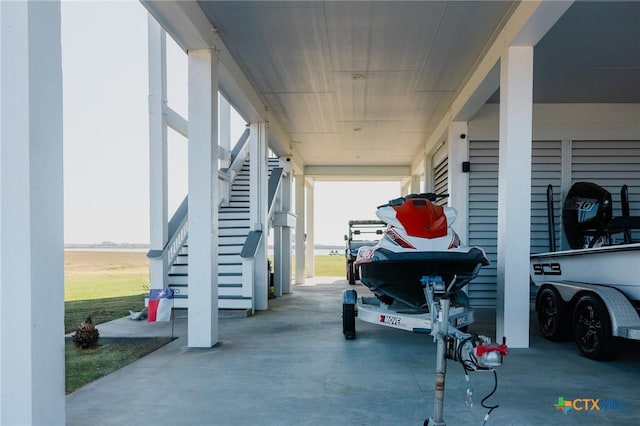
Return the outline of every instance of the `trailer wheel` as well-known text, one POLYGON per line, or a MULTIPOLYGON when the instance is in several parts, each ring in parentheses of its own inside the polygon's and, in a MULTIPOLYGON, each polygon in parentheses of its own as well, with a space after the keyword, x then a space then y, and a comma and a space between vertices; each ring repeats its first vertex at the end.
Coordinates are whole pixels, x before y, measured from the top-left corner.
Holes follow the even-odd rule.
POLYGON ((601 360, 614 358, 618 353, 620 345, 620 339, 612 335, 612 329, 611 322, 608 310, 600 298, 592 294, 586 294, 577 301, 574 311, 574 336, 577 345, 582 354, 589 358, 594 359, 601 360))
POLYGON ((355 305, 348 303, 343 303, 343 333, 346 340, 351 340, 355 339, 356 335, 355 322, 355 305))
POLYGON ((356 281, 355 275, 354 272, 354 267, 352 262, 347 261, 346 266, 346 272, 348 283, 351 285, 355 285, 356 281))
POLYGON ((538 326, 541 333, 546 339, 554 341, 565 341, 569 339, 571 330, 571 326, 570 317, 568 313, 568 306, 561 298, 556 290, 550 287, 545 287, 540 292, 537 298, 537 314, 538 326))

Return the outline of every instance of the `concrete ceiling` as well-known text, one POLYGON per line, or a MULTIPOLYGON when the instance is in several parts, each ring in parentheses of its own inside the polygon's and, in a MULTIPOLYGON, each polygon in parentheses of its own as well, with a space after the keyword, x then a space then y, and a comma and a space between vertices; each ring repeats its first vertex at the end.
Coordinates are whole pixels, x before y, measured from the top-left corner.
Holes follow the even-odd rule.
MULTIPOLYGON (((299 163, 308 166, 409 166, 424 153, 425 144, 448 111, 453 101, 519 3, 507 1, 333 1, 327 2, 305 1, 200 1, 200 6, 235 60, 273 116, 277 117, 297 154, 299 163)), ((534 102, 640 102, 640 2, 578 2, 573 4, 536 46, 534 53, 534 102)), ((489 101, 499 101, 497 93, 489 101)))

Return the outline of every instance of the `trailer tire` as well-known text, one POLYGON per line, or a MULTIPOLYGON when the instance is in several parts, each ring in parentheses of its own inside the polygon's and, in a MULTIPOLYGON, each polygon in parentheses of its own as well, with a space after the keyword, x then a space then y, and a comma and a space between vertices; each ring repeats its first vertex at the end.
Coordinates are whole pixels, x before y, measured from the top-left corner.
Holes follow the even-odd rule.
POLYGON ((356 338, 355 319, 355 305, 348 303, 343 303, 343 334, 346 340, 352 340, 356 338))
POLYGON ((543 287, 537 297, 537 316, 538 326, 541 333, 546 339, 553 341, 565 341, 569 339, 571 335, 571 319, 569 313, 569 307, 562 299, 557 291, 551 287, 543 287))
POLYGON ((351 285, 355 285, 356 281, 354 268, 354 264, 351 262, 347 262, 347 275, 348 283, 351 285))
POLYGON ((593 294, 586 294, 578 299, 575 306, 573 318, 574 322, 574 337, 579 350, 586 357, 597 360, 605 360, 614 358, 620 350, 620 339, 612 334, 612 328, 610 316, 606 306, 599 297, 593 294))

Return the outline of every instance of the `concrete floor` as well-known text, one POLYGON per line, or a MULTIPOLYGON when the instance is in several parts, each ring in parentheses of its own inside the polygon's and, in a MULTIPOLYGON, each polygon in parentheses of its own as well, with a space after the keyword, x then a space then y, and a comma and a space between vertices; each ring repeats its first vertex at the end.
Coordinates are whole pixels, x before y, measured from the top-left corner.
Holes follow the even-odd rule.
MULTIPOLYGON (((157 351, 67 396, 67 425, 421 425, 433 412, 435 345, 430 336, 410 333, 357 321, 357 340, 347 341, 342 336, 341 303, 342 290, 349 287, 345 280, 320 278, 305 286, 294 286, 293 294, 271 301, 269 310, 248 318, 220 318, 220 345, 208 350, 191 350, 186 347, 186 319, 176 319, 174 334, 180 337, 157 351)), ((580 356, 573 343, 552 343, 541 338, 532 323, 531 349, 513 349, 498 371, 498 390, 488 403, 501 405, 491 415, 487 425, 638 425, 640 421, 640 343, 627 343, 618 361, 596 362, 580 356), (600 399, 600 410, 561 412, 554 408, 558 397, 600 399), (624 404, 623 410, 604 409, 604 399, 624 404)), ((448 425, 480 425, 487 410, 480 406, 480 401, 493 387, 492 373, 471 373, 475 405, 470 409, 465 406, 466 390, 462 368, 458 363, 448 362, 444 418, 448 425)), ((149 324, 124 319, 98 327, 102 336, 118 337, 119 330, 128 335, 171 335, 170 323, 149 324)), ((494 336, 493 312, 480 312, 478 322, 469 330, 494 336)), ((366 294, 364 286, 356 285, 359 294, 366 294)))

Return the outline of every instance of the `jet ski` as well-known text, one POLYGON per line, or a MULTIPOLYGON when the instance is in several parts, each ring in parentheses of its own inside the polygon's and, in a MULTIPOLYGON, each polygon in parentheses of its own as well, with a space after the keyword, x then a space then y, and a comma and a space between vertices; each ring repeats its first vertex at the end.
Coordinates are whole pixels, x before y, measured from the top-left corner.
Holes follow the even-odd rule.
POLYGON ((446 194, 423 193, 404 196, 377 207, 376 215, 387 224, 383 236, 375 246, 366 246, 359 249, 355 264, 360 270, 361 282, 375 294, 379 300, 387 305, 398 305, 417 310, 429 308, 421 282, 427 277, 439 276, 446 287, 447 294, 456 294, 469 282, 476 277, 481 266, 489 266, 489 261, 481 248, 463 246, 458 236, 451 227, 457 216, 456 209, 435 204, 437 200, 445 198, 446 194))

